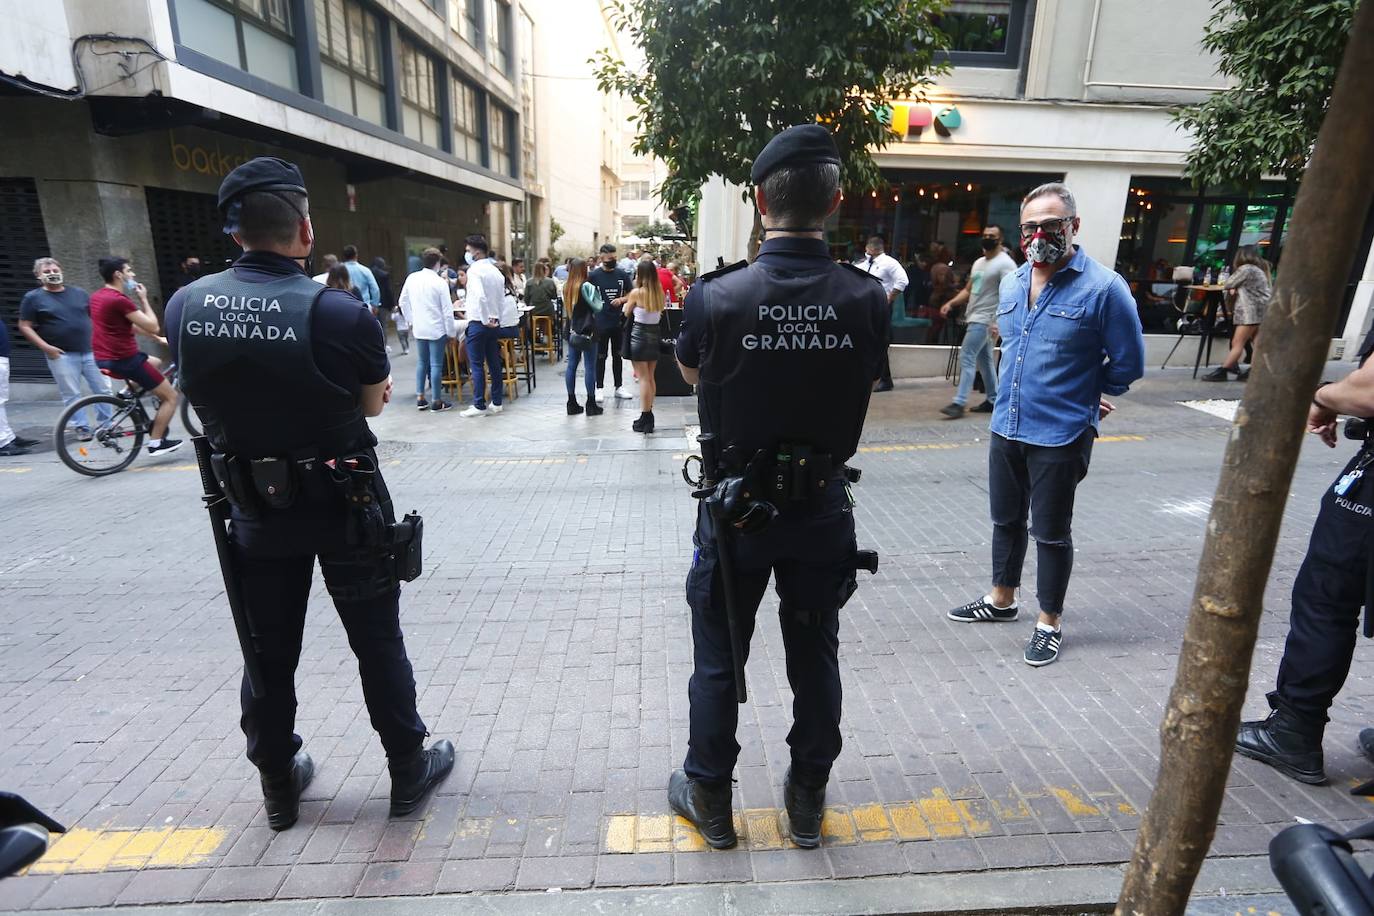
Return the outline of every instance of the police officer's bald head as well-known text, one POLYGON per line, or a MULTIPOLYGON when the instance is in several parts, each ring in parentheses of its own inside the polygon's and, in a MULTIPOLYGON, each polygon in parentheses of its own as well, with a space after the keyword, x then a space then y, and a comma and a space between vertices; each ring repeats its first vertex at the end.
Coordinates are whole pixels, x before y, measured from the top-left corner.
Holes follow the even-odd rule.
POLYGON ((776 231, 819 231, 824 220, 839 204, 840 156, 833 137, 823 126, 812 124, 788 128, 772 138, 755 160, 751 172, 760 211, 764 216, 765 226, 776 231))

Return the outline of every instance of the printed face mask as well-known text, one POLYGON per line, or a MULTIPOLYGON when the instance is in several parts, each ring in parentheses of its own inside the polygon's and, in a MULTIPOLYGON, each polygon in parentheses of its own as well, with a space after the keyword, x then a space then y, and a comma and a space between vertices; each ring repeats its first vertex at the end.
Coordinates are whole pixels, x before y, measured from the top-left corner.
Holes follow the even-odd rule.
POLYGON ((1067 226, 1052 234, 1046 233, 1043 227, 1039 228, 1024 247, 1027 258, 1037 265, 1045 265, 1057 263, 1065 254, 1068 249, 1068 231, 1067 226))
POLYGON ((52 285, 62 285, 64 276, 60 270, 50 270, 45 271, 42 275, 43 282, 52 285))

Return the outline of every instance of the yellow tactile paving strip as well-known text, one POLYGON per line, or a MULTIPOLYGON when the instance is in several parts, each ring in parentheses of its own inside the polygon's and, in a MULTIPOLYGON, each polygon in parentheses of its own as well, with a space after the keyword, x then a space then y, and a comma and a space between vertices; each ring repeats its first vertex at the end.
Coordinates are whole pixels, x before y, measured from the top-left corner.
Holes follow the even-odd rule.
MULTIPOLYGON (((1020 796, 1009 802, 985 799, 954 799, 943 789, 934 789, 929 796, 902 803, 827 807, 822 824, 823 843, 834 847, 867 843, 985 836, 994 834, 993 816, 1003 823, 1030 819, 1034 816, 1024 799, 1040 796, 1020 796)), ((603 850, 608 853, 696 852, 709 850, 698 832, 680 816, 663 814, 627 814, 608 817, 603 837, 603 850)), ((775 808, 737 810, 734 821, 742 849, 775 850, 792 846, 784 831, 785 813, 775 808)), ((1072 817, 1101 817, 1108 802, 1122 814, 1135 815, 1135 808, 1124 802, 1105 798, 1086 801, 1067 789, 1047 786, 1045 794, 1058 799, 1072 817)))
POLYGON ((113 870, 188 866, 197 864, 215 852, 226 839, 228 832, 225 828, 168 828, 131 831, 73 828, 57 837, 43 858, 28 869, 29 874, 87 873, 113 870))

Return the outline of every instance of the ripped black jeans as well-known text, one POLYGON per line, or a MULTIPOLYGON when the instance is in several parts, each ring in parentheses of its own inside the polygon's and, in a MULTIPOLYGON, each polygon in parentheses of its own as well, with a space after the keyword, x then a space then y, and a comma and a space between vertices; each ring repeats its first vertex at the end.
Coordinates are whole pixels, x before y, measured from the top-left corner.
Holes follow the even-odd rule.
POLYGON ((1096 431, 1089 426, 1072 444, 1055 447, 1037 446, 1005 438, 993 432, 989 452, 989 493, 993 529, 992 552, 993 586, 1019 587, 1030 534, 1037 542, 1037 598, 1042 613, 1061 615, 1073 564, 1071 526, 1076 488, 1087 472, 1096 431))

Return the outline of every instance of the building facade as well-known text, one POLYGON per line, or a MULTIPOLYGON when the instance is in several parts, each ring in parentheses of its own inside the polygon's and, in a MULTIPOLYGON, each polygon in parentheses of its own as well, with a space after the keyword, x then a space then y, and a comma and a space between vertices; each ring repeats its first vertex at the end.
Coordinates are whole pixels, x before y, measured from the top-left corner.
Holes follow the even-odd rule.
MULTIPOLYGON (((1190 264, 1200 271, 1230 263, 1240 245, 1256 244, 1272 263, 1280 263, 1292 198, 1280 181, 1249 192, 1223 187, 1196 189, 1180 178, 1191 137, 1176 126, 1170 112, 1178 105, 1200 101, 1226 85, 1200 41, 1212 5, 1191 0, 1160 0, 1147 4, 1108 0, 953 0, 941 24, 953 37, 952 73, 940 79, 925 101, 894 104, 887 113, 892 140, 874 156, 888 184, 886 191, 848 197, 827 230, 836 257, 857 253, 871 233, 886 237, 889 251, 907 263, 934 243, 944 244, 964 269, 977 255, 982 226, 995 223, 1014 241, 1021 196, 1040 182, 1062 179, 1075 191, 1082 225, 1079 242, 1090 255, 1118 270, 1132 284, 1147 331, 1166 333, 1177 316, 1171 301, 1173 267, 1190 264)), ((702 265, 744 256, 753 215, 736 189, 717 182, 704 187, 700 226, 702 265)), ((1374 292, 1373 221, 1366 226, 1361 256, 1351 275, 1337 336, 1351 352, 1369 324, 1369 303, 1374 292)))
POLYGON ((562 234, 553 245, 556 257, 588 256, 602 244, 620 238, 622 132, 628 110, 625 100, 601 92, 597 86, 592 60, 604 50, 619 58, 622 44, 607 8, 598 0, 529 0, 536 21, 543 25, 535 43, 536 147, 547 178, 547 216, 543 225, 556 222, 562 234))
MULTIPOLYGON (((26 37, 0 51, 0 111, 9 126, 0 141, 0 318, 13 328, 20 296, 33 285, 32 264, 42 254, 60 258, 73 285, 98 287, 97 259, 111 253, 133 259, 157 309, 174 290, 181 259, 194 254, 212 271, 237 254, 231 240, 219 231, 214 194, 225 173, 255 155, 280 156, 300 164, 310 190, 317 256, 355 244, 364 263, 383 256, 399 281, 429 244, 445 244, 460 251, 464 235, 483 231, 508 258, 539 242, 527 229, 545 207, 526 125, 536 116, 528 77, 534 20, 516 0, 66 0, 62 3, 0 3, 12 32, 26 37)), ((19 339, 13 361, 15 377, 45 378, 40 355, 19 339)))

